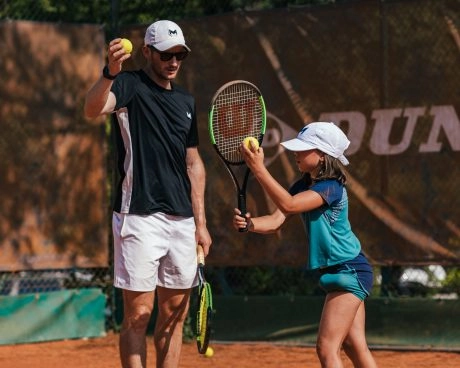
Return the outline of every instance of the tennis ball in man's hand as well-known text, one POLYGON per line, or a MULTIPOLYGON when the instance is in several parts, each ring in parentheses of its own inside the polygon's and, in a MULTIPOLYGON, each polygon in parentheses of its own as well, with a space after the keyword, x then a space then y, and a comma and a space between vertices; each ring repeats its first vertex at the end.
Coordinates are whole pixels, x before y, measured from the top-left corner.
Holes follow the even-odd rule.
POLYGON ((213 356, 214 354, 214 350, 210 347, 208 347, 204 355, 209 358, 213 356))
POLYGON ((259 147, 259 143, 257 139, 253 137, 247 137, 243 140, 243 144, 250 150, 257 150, 259 147), (251 144, 252 142, 252 146, 251 144), (253 147, 255 148, 252 148, 253 147))
POLYGON ((122 46, 126 54, 127 53, 131 53, 133 48, 133 46, 130 40, 126 39, 127 38, 122 38, 121 41, 122 46))

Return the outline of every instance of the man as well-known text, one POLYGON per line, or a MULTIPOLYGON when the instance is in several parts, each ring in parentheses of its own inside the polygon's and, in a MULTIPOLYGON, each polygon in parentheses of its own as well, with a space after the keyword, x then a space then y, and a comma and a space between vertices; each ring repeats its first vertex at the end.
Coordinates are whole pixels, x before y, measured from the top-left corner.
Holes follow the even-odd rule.
POLYGON ((206 255, 212 242, 206 224, 204 204, 205 180, 205 169, 198 151, 198 136, 194 97, 173 83, 182 63, 190 51, 179 25, 167 20, 161 20, 150 25, 146 31, 142 51, 147 63, 143 69, 131 72, 121 72, 123 62, 131 56, 123 50, 120 38, 111 41, 108 48, 108 62, 100 78, 87 93, 85 104, 85 113, 90 119, 111 112, 118 153, 118 168, 121 178, 115 193, 112 223, 114 242, 114 286, 123 289, 124 316, 120 336, 120 357, 123 368, 146 367, 146 332, 153 308, 155 291, 158 304, 158 312, 154 333, 157 367, 165 368, 178 367, 181 348, 183 324, 187 314, 191 289, 196 283, 196 244, 202 244, 206 255))

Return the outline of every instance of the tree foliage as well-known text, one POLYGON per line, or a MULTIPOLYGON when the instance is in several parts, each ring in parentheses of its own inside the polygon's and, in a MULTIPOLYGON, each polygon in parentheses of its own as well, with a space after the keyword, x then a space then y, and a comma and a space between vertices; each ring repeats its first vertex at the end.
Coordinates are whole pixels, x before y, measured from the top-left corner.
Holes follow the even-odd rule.
POLYGON ((239 10, 254 10, 311 5, 320 5, 340 2, 341 0, 218 0, 86 0, 77 1, 73 0, 4 0, 0 5, 0 19, 28 20, 58 22, 78 22, 109 24, 140 24, 149 23, 155 19, 167 18, 171 19, 190 18, 223 13, 239 10))

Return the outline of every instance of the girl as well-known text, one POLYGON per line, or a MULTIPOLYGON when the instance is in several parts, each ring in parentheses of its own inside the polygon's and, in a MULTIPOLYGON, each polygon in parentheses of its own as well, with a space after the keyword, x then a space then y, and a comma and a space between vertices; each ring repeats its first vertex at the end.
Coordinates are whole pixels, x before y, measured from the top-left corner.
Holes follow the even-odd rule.
POLYGON ((256 178, 278 208, 272 214, 253 218, 248 213, 243 216, 237 208, 232 223, 236 229, 247 227, 249 231, 265 234, 277 231, 292 214, 300 214, 305 228, 309 250, 308 254, 308 268, 320 270, 320 285, 327 293, 319 327, 316 349, 322 368, 343 368, 340 355, 341 347, 356 367, 373 368, 377 366, 367 345, 365 335, 365 314, 364 299, 369 296, 373 280, 372 268, 362 252, 360 242, 352 231, 348 218, 348 199, 345 187, 346 179, 343 166, 349 163, 343 153, 350 143, 345 135, 335 124, 328 122, 314 122, 305 126, 294 139, 280 143, 283 147, 293 152, 298 168, 304 175, 287 191, 273 178, 264 165, 264 153, 262 148, 241 146, 243 157, 256 178))

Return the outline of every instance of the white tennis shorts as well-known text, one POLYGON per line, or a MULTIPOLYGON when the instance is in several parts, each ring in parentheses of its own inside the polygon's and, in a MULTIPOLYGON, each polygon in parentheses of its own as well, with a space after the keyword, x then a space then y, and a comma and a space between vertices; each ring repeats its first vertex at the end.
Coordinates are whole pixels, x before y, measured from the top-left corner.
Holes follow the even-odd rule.
POLYGON ((167 288, 176 289, 187 289, 197 285, 197 262, 194 218, 173 216, 160 213, 144 216, 128 214, 121 214, 114 211, 112 219, 112 228, 114 240, 114 287, 135 291, 145 292, 155 290, 157 285, 167 288))

